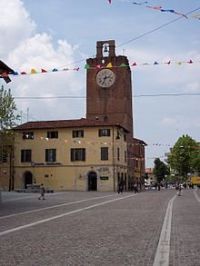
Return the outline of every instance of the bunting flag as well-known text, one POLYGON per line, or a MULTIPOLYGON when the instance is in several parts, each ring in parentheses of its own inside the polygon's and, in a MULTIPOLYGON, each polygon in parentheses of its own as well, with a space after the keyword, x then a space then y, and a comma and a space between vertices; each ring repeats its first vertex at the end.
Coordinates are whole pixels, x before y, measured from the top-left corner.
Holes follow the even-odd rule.
MULTIPOLYGON (((126 63, 122 63, 119 65, 114 65, 110 62, 105 65, 102 65, 98 64, 95 66, 90 66, 89 64, 85 64, 83 68, 86 70, 94 69, 111 68, 126 68, 131 67, 146 66, 169 65, 173 65, 171 64, 180 65, 189 64, 200 63, 200 60, 196 61, 189 59, 190 60, 182 61, 175 61, 169 60, 161 62, 160 62, 156 60, 150 63, 148 62, 139 63, 137 62, 130 63, 130 65, 124 64, 126 63)), ((1 77, 7 77, 11 75, 16 75, 14 76, 23 75, 37 74, 44 73, 42 74, 50 73, 54 73, 64 71, 78 71, 82 68, 80 67, 75 67, 73 68, 64 68, 60 69, 58 68, 54 68, 50 70, 47 70, 43 68, 40 69, 42 70, 37 70, 34 68, 30 68, 32 69, 28 72, 29 71, 20 71, 22 72, 12 71, 14 72, 10 74, 6 73, 7 72, 1 74, 1 77)))
MULTIPOLYGON (((176 11, 176 10, 169 8, 170 9, 165 9, 161 6, 160 5, 156 6, 148 5, 146 5, 151 3, 148 1, 131 1, 130 0, 131 4, 139 6, 145 6, 147 8, 159 11, 165 13, 163 12, 168 12, 173 14, 181 16, 188 19, 188 16, 183 13, 179 12, 176 11)), ((195 15, 191 15, 191 19, 192 18, 200 20, 200 14, 193 14, 195 15)), ((112 2, 112 0, 108 0, 108 3, 111 4, 112 2)), ((128 0, 126 1, 124 0, 120 0, 124 2, 129 2, 128 0)))
POLYGON ((134 2, 131 4, 137 5, 141 5, 148 4, 148 2, 146 1, 144 2, 134 2))
POLYGON ((38 72, 34 69, 31 69, 31 74, 36 74, 38 72))
MULTIPOLYGON (((151 9, 163 12, 168 12, 178 15, 182 16, 186 18, 188 18, 185 14, 178 12, 173 9, 163 9, 162 6, 155 6, 147 5, 144 7, 151 9)), ((132 2, 132 4, 141 6, 149 3, 146 1, 144 2, 132 2)))
MULTIPOLYGON (((77 67, 73 68, 64 68, 62 69, 54 68, 51 70, 47 70, 43 68, 41 68, 41 71, 39 71, 34 68, 31 69, 30 72, 24 71, 19 72, 15 71, 14 72, 12 75, 28 75, 33 74, 48 73, 53 72, 68 71, 79 71, 80 69, 80 67, 77 67)), ((88 67, 89 69, 89 64, 88 67)), ((86 66, 85 67, 86 69, 86 66)))
POLYGON ((106 66, 106 68, 112 68, 112 66, 113 68, 112 63, 108 63, 106 66))
POLYGON ((163 12, 168 12, 173 13, 177 15, 184 16, 182 17, 188 18, 185 14, 178 12, 172 9, 163 9, 162 6, 145 6, 148 8, 156 10, 163 12))

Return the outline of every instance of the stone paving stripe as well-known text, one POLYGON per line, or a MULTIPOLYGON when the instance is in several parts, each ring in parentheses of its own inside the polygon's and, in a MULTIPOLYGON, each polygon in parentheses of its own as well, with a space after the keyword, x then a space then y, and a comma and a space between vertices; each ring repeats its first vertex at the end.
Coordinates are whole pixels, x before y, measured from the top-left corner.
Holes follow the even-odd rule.
POLYGON ((132 194, 132 195, 121 197, 95 204, 91 205, 90 206, 78 209, 55 216, 35 222, 21 226, 15 228, 0 232, 0 236, 7 235, 7 234, 22 230, 30 227, 34 226, 51 221, 57 219, 61 218, 65 216, 81 212, 87 210, 97 207, 107 204, 117 201, 126 199, 135 196, 135 194, 132 194))
POLYGON ((55 205, 48 207, 41 208, 28 211, 21 212, 19 213, 12 214, 4 216, 2 216, 1 215, 0 220, 3 219, 4 219, 16 216, 21 215, 37 212, 50 209, 57 208, 64 206, 76 204, 92 200, 106 198, 106 197, 110 197, 116 194, 111 194, 109 195, 99 197, 95 197, 82 200, 71 202, 64 203, 56 205, 55 205))
MULTIPOLYGON (((14 197, 16 198, 2 200, 3 203, 9 202, 22 200, 26 199, 37 198, 39 194, 40 193, 34 193, 34 195, 28 196, 29 195, 22 197, 16 197, 18 198, 14 197)), ((49 194, 50 197, 50 195, 52 196, 57 195, 62 193, 66 193, 64 192, 54 192, 53 194, 49 194)), ((47 194, 48 193, 44 194, 47 195, 47 194)), ((4 198, 4 196, 1 197, 4 198)))
POLYGON ((197 194, 196 190, 194 191, 193 192, 195 197, 198 202, 200 202, 200 199, 198 195, 197 194))
POLYGON ((4 200, 2 200, 2 202, 6 202, 4 203, 15 201, 23 200, 27 199, 31 199, 32 197, 32 199, 38 197, 35 195, 30 195, 32 196, 27 196, 23 197, 15 198, 4 200))
POLYGON ((154 261, 153 266, 167 266, 169 265, 169 261, 170 243, 171 227, 172 215, 173 203, 176 197, 176 195, 169 201, 165 215, 163 224, 157 249, 154 261))

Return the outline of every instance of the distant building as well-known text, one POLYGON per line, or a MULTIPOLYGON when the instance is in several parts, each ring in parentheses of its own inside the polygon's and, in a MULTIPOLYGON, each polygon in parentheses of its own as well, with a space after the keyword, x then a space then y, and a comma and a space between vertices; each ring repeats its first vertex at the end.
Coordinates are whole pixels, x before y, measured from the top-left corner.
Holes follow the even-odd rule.
POLYGON ((152 186, 156 184, 157 182, 157 180, 153 173, 153 168, 146 168, 145 171, 146 177, 148 177, 148 179, 145 179, 145 184, 149 186, 152 186))

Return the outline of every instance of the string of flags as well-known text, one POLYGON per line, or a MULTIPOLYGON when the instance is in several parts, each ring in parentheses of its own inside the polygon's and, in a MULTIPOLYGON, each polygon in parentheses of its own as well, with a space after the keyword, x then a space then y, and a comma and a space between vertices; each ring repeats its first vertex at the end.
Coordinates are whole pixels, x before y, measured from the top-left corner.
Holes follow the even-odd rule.
MULTIPOLYGON (((130 1, 133 5, 142 6, 147 7, 145 8, 151 9, 157 11, 159 11, 163 13, 169 13, 181 16, 187 19, 189 18, 188 16, 183 13, 177 11, 171 8, 168 8, 166 9, 161 6, 160 5, 156 6, 151 5, 149 1, 130 1)), ((191 16, 192 18, 200 20, 200 13, 197 13, 191 16)), ((111 4, 112 2, 112 0, 108 0, 108 3, 111 4)))
POLYGON ((185 14, 178 12, 173 9, 165 9, 161 6, 156 6, 146 5, 150 2, 146 1, 144 2, 132 2, 132 4, 142 6, 140 5, 145 5, 145 7, 151 9, 162 12, 168 12, 178 15, 182 16, 186 18, 188 18, 185 14))
MULTIPOLYGON (((82 140, 80 138, 73 141, 74 144, 82 144, 84 145, 89 144, 93 145, 98 143, 102 145, 109 145, 109 146, 113 144, 113 142, 108 141, 100 142, 102 141, 97 142, 96 139, 91 139, 90 141, 82 140)), ((144 146, 148 146, 167 147, 172 147, 172 145, 171 144, 159 143, 152 143, 145 145, 147 144, 135 143, 129 143, 128 141, 127 145, 130 147, 144 146)), ((38 139, 46 141, 52 140, 47 137, 39 136, 38 139)), ((71 144, 71 140, 66 139, 62 140, 67 144, 69 141, 71 144)), ((25 135, 25 139, 29 139, 29 134, 25 135)), ((180 147, 182 147, 181 145, 180 147)))
MULTIPOLYGON (((161 62, 157 61, 153 61, 152 63, 144 62, 145 63, 134 62, 129 65, 127 65, 123 63, 122 64, 117 66, 112 64, 111 62, 105 65, 102 65, 98 64, 95 66, 90 66, 89 64, 85 64, 84 67, 85 70, 94 69, 109 68, 128 67, 147 66, 167 65, 171 65, 174 64, 178 65, 189 64, 200 63, 200 60, 196 61, 189 59, 190 60, 182 61, 175 61, 169 60, 161 62)), ((76 67, 72 68, 61 68, 63 69, 55 68, 49 70, 42 68, 39 70, 33 68, 29 71, 14 71, 11 73, 6 72, 6 71, 0 74, 0 77, 4 78, 9 76, 12 75, 16 76, 23 75, 43 74, 48 73, 54 73, 62 71, 75 71, 77 72, 83 68, 80 67, 76 67)))

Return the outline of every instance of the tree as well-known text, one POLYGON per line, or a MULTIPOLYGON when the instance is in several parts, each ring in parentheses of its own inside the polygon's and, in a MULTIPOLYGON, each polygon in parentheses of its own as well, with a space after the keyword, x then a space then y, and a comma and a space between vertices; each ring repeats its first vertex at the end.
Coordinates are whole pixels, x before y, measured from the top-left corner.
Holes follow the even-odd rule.
POLYGON ((157 178, 157 182, 159 183, 166 178, 164 177, 169 174, 169 169, 167 165, 158 158, 156 158, 154 162, 154 166, 153 173, 156 177, 157 178))
POLYGON ((199 161, 197 155, 199 152, 199 144, 193 139, 190 136, 186 135, 182 135, 177 141, 171 151, 168 157, 168 162, 172 170, 179 176, 184 180, 186 180, 189 173, 191 173, 195 171, 195 169, 199 169, 199 161))
MULTIPOLYGON (((0 167, 1 167, 1 163, 7 163, 9 171, 9 190, 10 190, 14 189, 14 185, 13 164, 13 157, 14 151, 13 147, 14 143, 14 138, 13 134, 11 130, 16 124, 17 120, 21 117, 16 113, 17 110, 16 105, 14 101, 14 99, 11 94, 11 89, 5 90, 3 86, 0 89, 0 167)), ((1 168, 0 170, 1 173, 1 168)))
POLYGON ((192 158, 191 167, 194 173, 195 171, 199 176, 200 174, 200 145, 198 142, 198 145, 192 154, 192 158))
POLYGON ((17 108, 13 98, 11 94, 11 89, 5 90, 3 86, 2 86, 0 90, 0 131, 3 131, 11 128, 16 125, 16 121, 19 120, 20 117, 17 113, 16 115, 17 108))

